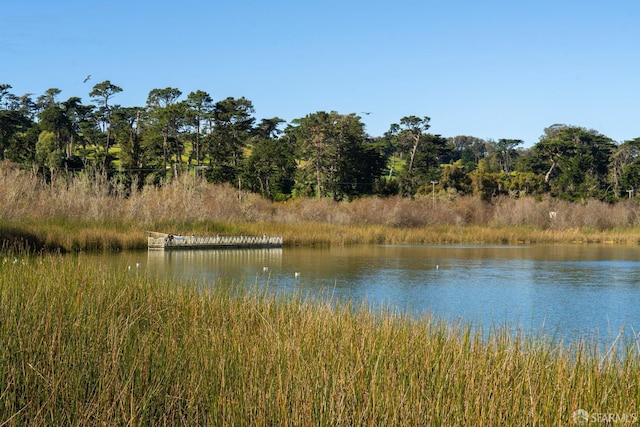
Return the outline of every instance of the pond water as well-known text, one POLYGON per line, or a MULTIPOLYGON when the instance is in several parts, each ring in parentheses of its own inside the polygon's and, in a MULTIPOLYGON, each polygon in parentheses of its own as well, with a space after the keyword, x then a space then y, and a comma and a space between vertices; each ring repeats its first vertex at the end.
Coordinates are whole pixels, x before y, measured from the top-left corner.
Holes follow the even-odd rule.
POLYGON ((406 246, 369 245, 320 249, 296 248, 257 250, 195 251, 156 251, 127 253, 116 256, 113 260, 119 264, 136 265, 149 274, 197 281, 202 287, 213 286, 221 281, 231 281, 240 285, 308 295, 331 296, 335 301, 349 300, 357 304, 366 303, 374 308, 383 307, 418 316, 431 313, 448 320, 468 322, 485 330, 504 324, 528 333, 543 334, 568 341, 579 338, 596 339, 601 342, 613 342, 622 330, 626 338, 640 333, 640 248, 631 247, 590 245, 518 246, 406 246))

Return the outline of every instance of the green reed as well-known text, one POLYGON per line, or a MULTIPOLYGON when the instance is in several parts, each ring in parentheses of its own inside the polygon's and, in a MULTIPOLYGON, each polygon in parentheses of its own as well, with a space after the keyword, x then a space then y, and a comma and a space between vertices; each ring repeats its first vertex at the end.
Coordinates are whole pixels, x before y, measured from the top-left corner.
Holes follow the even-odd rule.
POLYGON ((556 230, 519 226, 486 227, 478 226, 438 226, 407 228, 398 228, 379 225, 339 225, 310 222, 287 224, 272 222, 221 222, 215 221, 181 222, 159 222, 149 226, 132 221, 102 222, 49 218, 38 220, 28 220, 0 221, 0 252, 9 250, 37 252, 42 250, 67 252, 96 251, 116 251, 147 248, 147 230, 188 235, 260 235, 283 236, 285 246, 319 246, 365 244, 509 244, 606 243, 628 245, 637 245, 640 241, 640 229, 614 229, 608 230, 578 229, 556 230))
POLYGON ((567 425, 578 408, 594 413, 636 414, 640 397, 640 360, 636 341, 603 355, 586 341, 570 347, 551 343, 543 337, 515 336, 500 326, 484 333, 467 324, 449 324, 429 315, 416 319, 388 309, 376 310, 300 295, 278 295, 267 290, 217 282, 205 291, 192 284, 153 279, 135 268, 118 271, 70 256, 10 257, 0 261, 0 425, 515 425, 567 425))

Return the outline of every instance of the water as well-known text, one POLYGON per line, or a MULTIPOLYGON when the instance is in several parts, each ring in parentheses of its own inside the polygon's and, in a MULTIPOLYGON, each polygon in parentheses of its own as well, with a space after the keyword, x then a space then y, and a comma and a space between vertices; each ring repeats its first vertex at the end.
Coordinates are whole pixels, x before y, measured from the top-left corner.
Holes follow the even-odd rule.
POLYGON ((626 247, 590 245, 552 246, 371 246, 326 249, 292 248, 262 250, 184 251, 133 253, 119 255, 117 263, 139 264, 149 274, 197 281, 203 287, 213 286, 221 280, 232 281, 240 286, 265 287, 274 291, 294 292, 305 295, 331 297, 337 301, 348 299, 357 305, 363 303, 375 308, 384 307, 418 316, 432 313, 448 320, 469 322, 487 331, 493 326, 506 324, 525 333, 541 333, 570 342, 578 338, 597 339, 601 342, 613 342, 622 330, 627 338, 640 332, 640 249, 626 247))

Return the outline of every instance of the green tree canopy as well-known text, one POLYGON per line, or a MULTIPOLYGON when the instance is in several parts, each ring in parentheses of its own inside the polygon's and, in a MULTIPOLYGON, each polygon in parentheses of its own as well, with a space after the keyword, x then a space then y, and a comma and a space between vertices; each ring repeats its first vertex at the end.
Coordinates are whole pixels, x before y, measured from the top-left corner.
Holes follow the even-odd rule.
POLYGON ((414 165, 420 144, 423 140, 426 132, 430 127, 430 118, 425 116, 421 118, 417 116, 406 116, 402 117, 399 124, 392 124, 387 134, 390 136, 394 146, 401 155, 408 155, 409 159, 406 167, 400 177, 402 190, 404 195, 412 195, 416 188, 417 179, 414 173, 414 165))
POLYGON ((161 89, 154 89, 150 91, 147 100, 147 122, 148 128, 146 143, 147 149, 152 153, 161 153, 163 174, 168 168, 170 162, 173 158, 173 175, 177 176, 180 171, 181 156, 183 147, 179 135, 180 129, 185 120, 185 106, 177 102, 182 93, 179 89, 170 87, 161 89))
POLYGON ((576 200, 592 197, 604 199, 610 187, 608 168, 611 156, 615 148, 612 140, 594 130, 590 130, 580 127, 561 125, 555 125, 545 130, 545 136, 534 147, 534 156, 540 163, 540 167, 546 169, 544 182, 551 188, 552 193, 570 200, 576 200))
POLYGON ((319 198, 329 196, 337 201, 345 197, 353 197, 370 192, 380 178, 386 161, 380 150, 367 142, 364 126, 356 114, 343 115, 334 111, 328 112, 320 111, 300 119, 294 120, 286 132, 295 142, 300 163, 298 170, 298 190, 301 194, 314 195, 319 198))
POLYGON ((241 175, 241 169, 244 159, 244 154, 243 150, 249 141, 255 119, 253 116, 254 112, 253 103, 244 97, 238 98, 229 97, 214 104, 212 115, 214 128, 210 136, 210 142, 208 146, 208 153, 211 162, 208 177, 215 182, 222 182, 235 183, 241 175))
POLYGON ((251 190, 273 200, 283 200, 289 197, 293 189, 296 166, 293 146, 288 138, 278 138, 277 136, 280 132, 277 127, 285 121, 277 117, 272 119, 263 119, 259 125, 254 129, 254 138, 252 138, 252 147, 250 156, 247 158, 243 176, 243 180, 251 190))
POLYGON ((7 158, 14 160, 24 159, 23 155, 27 155, 30 150, 24 144, 24 137, 28 130, 34 126, 33 122, 29 117, 21 108, 21 104, 18 97, 9 92, 11 86, 3 83, 0 87, 0 160, 7 158))

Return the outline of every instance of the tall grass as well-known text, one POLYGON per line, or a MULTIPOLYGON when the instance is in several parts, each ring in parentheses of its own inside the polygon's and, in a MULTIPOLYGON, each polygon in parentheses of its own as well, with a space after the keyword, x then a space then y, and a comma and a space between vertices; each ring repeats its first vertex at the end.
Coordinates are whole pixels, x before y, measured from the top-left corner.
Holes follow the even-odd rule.
POLYGON ((499 327, 485 334, 465 324, 447 324, 428 315, 416 320, 388 310, 377 311, 331 302, 307 301, 302 294, 288 298, 255 289, 247 294, 230 284, 217 283, 204 292, 191 285, 151 279, 138 270, 115 271, 71 257, 44 256, 33 259, 5 259, 0 265, 0 425, 10 425, 417 425, 567 425, 578 408, 594 413, 636 414, 640 397, 640 360, 635 342, 604 355, 585 342, 571 348, 551 344, 542 337, 515 337, 499 327))
POLYGON ((225 185, 213 185, 186 175, 161 187, 148 186, 129 195, 117 181, 107 179, 104 175, 84 173, 74 177, 56 176, 48 183, 42 182, 36 174, 0 162, 0 246, 14 246, 26 242, 44 248, 68 251, 133 249, 146 247, 146 230, 182 233, 258 234, 283 235, 286 244, 413 243, 502 243, 609 242, 636 245, 640 240, 640 205, 634 198, 611 205, 596 201, 573 203, 552 199, 517 198, 498 198, 489 203, 475 197, 441 193, 435 198, 368 197, 351 201, 337 202, 331 200, 299 199, 275 204, 254 194, 243 192, 225 185))

